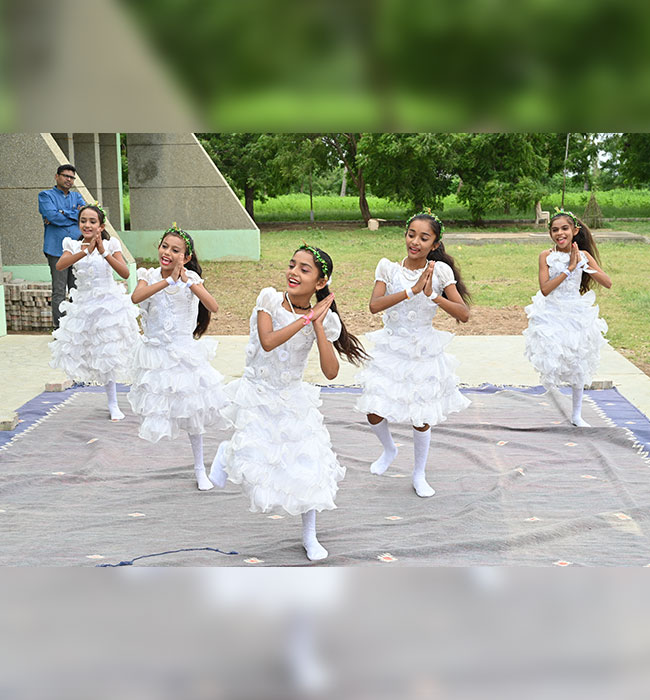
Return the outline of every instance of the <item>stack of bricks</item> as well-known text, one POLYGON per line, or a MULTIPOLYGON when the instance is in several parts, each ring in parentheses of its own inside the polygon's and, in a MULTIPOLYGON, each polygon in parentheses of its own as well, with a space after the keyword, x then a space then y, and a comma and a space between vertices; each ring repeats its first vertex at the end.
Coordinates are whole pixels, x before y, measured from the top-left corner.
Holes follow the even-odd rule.
POLYGON ((50 331, 52 327, 51 300, 51 284, 47 282, 35 282, 12 278, 12 272, 2 272, 4 288, 7 330, 20 332, 41 331, 50 331))

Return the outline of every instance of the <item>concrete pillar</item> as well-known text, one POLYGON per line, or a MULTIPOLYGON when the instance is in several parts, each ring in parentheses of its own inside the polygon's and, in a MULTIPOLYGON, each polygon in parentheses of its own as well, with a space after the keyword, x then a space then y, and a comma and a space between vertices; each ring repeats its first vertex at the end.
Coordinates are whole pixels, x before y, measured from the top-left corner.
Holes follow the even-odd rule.
POLYGON ((175 222, 194 236, 200 259, 259 259, 259 230, 225 179, 192 133, 128 133, 127 137, 131 218, 131 233, 125 231, 124 238, 134 254, 151 258, 159 233, 175 222))
MULTIPOLYGON (((47 133, 0 134, 0 225, 0 241, 3 269, 13 272, 15 277, 37 281, 50 281, 50 274, 46 259, 42 251, 44 230, 42 218, 38 211, 38 193, 55 185, 54 175, 58 166, 68 162, 68 158, 51 135, 47 133)), ((81 173, 78 173, 74 188, 80 192, 85 201, 94 201, 96 195, 88 189, 81 173)), ((123 255, 129 265, 134 262, 127 245, 123 255)), ((109 219, 107 228, 112 236, 115 232, 109 219)))
POLYGON ((101 202, 103 201, 102 185, 102 177, 100 163, 99 134, 95 133, 74 133, 74 150, 76 161, 74 164, 78 174, 84 182, 86 186, 94 195, 95 199, 101 202))
POLYGON ((99 199, 106 211, 115 229, 120 231, 124 230, 124 219, 122 201, 122 179, 120 145, 120 135, 115 133, 100 133, 99 140, 100 166, 103 198, 99 199))
POLYGON ((56 134, 51 134, 67 158, 67 162, 74 165, 75 160, 74 143, 73 133, 58 133, 56 134))

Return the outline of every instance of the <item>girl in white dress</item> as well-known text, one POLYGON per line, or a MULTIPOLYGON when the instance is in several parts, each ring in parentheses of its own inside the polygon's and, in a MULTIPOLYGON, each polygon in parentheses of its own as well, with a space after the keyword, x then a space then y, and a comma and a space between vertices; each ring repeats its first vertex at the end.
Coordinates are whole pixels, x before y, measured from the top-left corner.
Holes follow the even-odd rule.
POLYGON ((555 244, 553 248, 542 252, 539 257, 539 290, 525 310, 529 320, 528 328, 523 332, 525 339, 525 354, 539 374, 542 384, 549 389, 565 383, 572 386, 572 423, 578 427, 589 427, 581 415, 584 386, 590 384, 600 359, 600 348, 607 343, 603 336, 607 330, 607 323, 598 317, 599 307, 594 305, 595 293, 589 290, 593 280, 607 288, 611 288, 611 278, 599 267, 600 259, 595 242, 587 226, 571 212, 556 208, 556 213, 549 222, 550 235, 555 244))
POLYGON ((129 278, 129 271, 122 255, 120 242, 105 231, 105 215, 103 209, 98 204, 84 206, 79 212, 79 224, 82 235, 77 241, 67 237, 63 240, 63 253, 56 266, 59 271, 72 266, 76 279, 76 287, 69 290, 72 302, 64 301, 59 305, 63 315, 58 329, 53 332, 54 341, 49 344, 52 354, 51 366, 62 369, 73 381, 104 385, 108 400, 109 415, 113 422, 125 418, 117 403, 116 381, 128 382, 130 358, 139 336, 137 321, 138 311, 131 302, 125 289, 113 279, 113 270, 124 279, 129 278))
POLYGON ((140 437, 154 443, 163 438, 175 439, 183 430, 188 433, 194 455, 194 469, 199 490, 205 491, 214 488, 205 471, 203 453, 203 434, 207 426, 226 427, 228 423, 220 416, 220 410, 227 402, 222 386, 223 376, 210 365, 210 359, 215 356, 217 341, 208 339, 198 340, 208 328, 211 312, 216 313, 219 305, 204 286, 192 237, 175 224, 163 234, 158 247, 159 267, 152 269, 137 269, 138 283, 132 295, 133 302, 140 305, 144 335, 134 354, 133 384, 128 398, 134 412, 141 417, 140 437))
POLYGON ((358 376, 363 392, 355 407, 366 415, 371 427, 383 446, 383 453, 371 466, 371 473, 382 475, 396 457, 398 451, 389 429, 389 422, 411 424, 413 428, 414 452, 413 486, 418 496, 429 497, 435 493, 426 480, 425 470, 430 442, 430 427, 444 421, 449 413, 460 411, 471 403, 457 390, 458 380, 454 372, 457 360, 443 351, 454 335, 432 328, 432 321, 439 307, 462 323, 469 319, 469 295, 453 258, 446 253, 441 239, 445 228, 439 218, 429 210, 413 216, 408 222, 405 236, 407 256, 397 263, 382 258, 377 266, 370 306, 371 313, 383 312, 384 328, 367 335, 375 344, 371 362, 358 376))
POLYGON ((268 287, 261 291, 250 319, 250 339, 246 351, 246 365, 243 377, 230 383, 226 390, 233 404, 224 411, 236 427, 231 440, 220 445, 209 476, 215 485, 223 487, 227 479, 241 485, 250 502, 251 512, 267 512, 278 507, 292 515, 302 514, 304 545, 309 560, 323 560, 329 553, 316 539, 316 511, 336 509, 334 501, 339 482, 346 474, 332 450, 330 437, 317 406, 321 404, 318 387, 303 382, 302 377, 311 347, 316 341, 323 373, 329 380, 338 376, 339 364, 334 349, 356 364, 366 355, 357 339, 346 331, 328 287, 332 272, 332 259, 324 251, 304 244, 293 254, 286 271, 287 289, 283 292, 268 287), (318 301, 312 306, 313 295, 318 301))

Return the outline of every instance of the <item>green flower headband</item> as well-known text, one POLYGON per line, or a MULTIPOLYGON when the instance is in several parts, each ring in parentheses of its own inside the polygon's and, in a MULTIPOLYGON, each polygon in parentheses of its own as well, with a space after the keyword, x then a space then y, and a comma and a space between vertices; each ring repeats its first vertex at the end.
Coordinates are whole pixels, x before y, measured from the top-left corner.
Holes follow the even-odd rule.
POLYGON ((187 246, 190 256, 193 255, 193 249, 190 237, 186 232, 178 227, 176 222, 173 222, 172 226, 164 232, 159 242, 159 247, 162 243, 162 242, 166 235, 171 234, 177 235, 182 238, 185 242, 187 246))
POLYGON ((578 229, 580 228, 580 224, 579 224, 576 216, 570 211, 566 211, 562 208, 555 207, 555 212, 556 212, 553 216, 549 221, 549 228, 550 228, 552 220, 559 216, 564 216, 568 217, 572 219, 574 223, 574 227, 578 229))
POLYGON ((95 203, 85 205, 82 209, 89 207, 91 207, 95 208, 99 210, 103 216, 105 222, 107 219, 107 215, 104 209, 98 201, 93 202, 95 203))
POLYGON ((303 241, 303 245, 299 246, 299 250, 309 250, 312 254, 321 267, 324 276, 327 280, 328 276, 329 271, 327 262, 323 258, 318 250, 318 249, 308 245, 307 243, 303 241))
POLYGON ((434 219, 438 223, 440 227, 440 239, 442 239, 445 229, 444 225, 442 221, 436 214, 432 212, 431 208, 427 207, 424 210, 413 215, 407 222, 407 229, 410 223, 419 216, 425 215, 430 217, 434 219))

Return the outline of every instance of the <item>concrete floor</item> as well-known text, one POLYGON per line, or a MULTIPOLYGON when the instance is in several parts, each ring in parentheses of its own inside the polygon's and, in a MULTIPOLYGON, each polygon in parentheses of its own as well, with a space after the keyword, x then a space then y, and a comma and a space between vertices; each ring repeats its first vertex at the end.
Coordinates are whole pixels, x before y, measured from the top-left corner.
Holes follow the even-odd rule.
MULTIPOLYGON (((46 384, 59 385, 67 380, 64 373, 49 367, 50 352, 47 344, 51 338, 44 335, 9 335, 0 338, 0 422, 11 421, 19 407, 45 390, 46 384)), ((458 372, 462 384, 473 386, 488 383, 500 385, 539 385, 538 377, 524 356, 524 336, 456 336, 450 346, 450 350, 460 361, 458 372)), ((650 418, 650 378, 619 353, 608 346, 602 351, 600 367, 594 382, 611 382, 632 403, 650 418)), ((213 364, 228 380, 241 376, 244 366, 244 348, 248 341, 248 336, 218 336, 219 349, 213 364)), ((327 381, 320 371, 315 347, 310 357, 305 376, 306 381, 322 384, 352 385, 357 368, 342 361, 339 376, 331 382, 327 381)))

